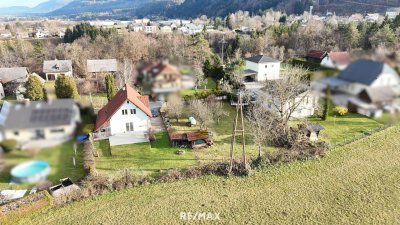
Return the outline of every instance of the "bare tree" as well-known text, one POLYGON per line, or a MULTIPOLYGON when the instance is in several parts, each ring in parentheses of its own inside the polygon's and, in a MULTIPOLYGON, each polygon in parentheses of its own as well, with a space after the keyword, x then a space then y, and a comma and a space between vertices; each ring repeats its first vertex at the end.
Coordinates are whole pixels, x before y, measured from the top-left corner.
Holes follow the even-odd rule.
POLYGON ((207 129, 207 125, 208 127, 213 121, 213 117, 212 110, 210 109, 208 103, 203 100, 194 100, 190 102, 190 108, 192 113, 200 124, 200 129, 207 129))
POLYGON ((282 69, 281 79, 272 81, 267 81, 265 87, 265 91, 258 97, 265 100, 264 104, 274 112, 276 112, 282 121, 283 125, 287 127, 288 122, 293 116, 296 111, 300 109, 305 98, 309 97, 310 88, 309 83, 306 76, 308 71, 300 67, 294 67, 288 66, 282 69))
POLYGON ((174 95, 170 95, 167 100, 167 109, 168 113, 174 115, 175 119, 176 117, 177 122, 179 122, 179 118, 182 114, 183 112, 183 108, 184 104, 182 98, 178 95, 172 94, 174 95))
POLYGON ((212 95, 207 98, 207 104, 212 113, 214 121, 215 120, 217 120, 217 124, 219 124, 220 118, 224 116, 229 116, 229 112, 224 109, 224 106, 222 102, 217 100, 216 97, 217 96, 212 95))
POLYGON ((201 68, 197 67, 195 67, 194 69, 193 76, 194 74, 195 84, 195 88, 197 91, 197 88, 207 84, 207 79, 206 79, 204 74, 201 68))

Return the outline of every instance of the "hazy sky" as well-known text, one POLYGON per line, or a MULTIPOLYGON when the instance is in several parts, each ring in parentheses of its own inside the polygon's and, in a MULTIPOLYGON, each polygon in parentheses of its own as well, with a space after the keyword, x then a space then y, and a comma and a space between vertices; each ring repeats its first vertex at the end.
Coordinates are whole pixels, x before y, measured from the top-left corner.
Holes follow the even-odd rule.
POLYGON ((24 6, 33 7, 39 4, 39 3, 47 1, 48 0, 0 0, 0 7, 18 6, 24 6))

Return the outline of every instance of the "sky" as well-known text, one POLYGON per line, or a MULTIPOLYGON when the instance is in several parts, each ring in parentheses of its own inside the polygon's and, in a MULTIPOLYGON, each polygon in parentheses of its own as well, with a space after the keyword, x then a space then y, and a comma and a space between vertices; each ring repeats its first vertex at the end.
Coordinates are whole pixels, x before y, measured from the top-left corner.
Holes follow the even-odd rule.
POLYGON ((33 7, 43 2, 48 1, 46 0, 0 0, 0 7, 18 6, 24 6, 33 7))

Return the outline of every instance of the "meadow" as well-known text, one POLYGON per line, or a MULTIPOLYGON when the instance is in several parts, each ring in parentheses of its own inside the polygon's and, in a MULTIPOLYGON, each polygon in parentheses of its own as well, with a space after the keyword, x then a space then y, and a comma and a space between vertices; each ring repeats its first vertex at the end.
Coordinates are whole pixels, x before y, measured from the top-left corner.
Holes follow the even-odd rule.
POLYGON ((400 126, 396 126, 332 151, 323 159, 307 161, 259 169, 251 177, 219 177, 211 176, 174 182, 144 186, 106 194, 59 208, 48 209, 17 221, 20 224, 74 224, 78 223, 93 224, 175 224, 182 223, 179 218, 180 212, 220 212, 221 224, 316 224, 400 224, 400 191, 398 187, 400 178, 400 150, 400 126))

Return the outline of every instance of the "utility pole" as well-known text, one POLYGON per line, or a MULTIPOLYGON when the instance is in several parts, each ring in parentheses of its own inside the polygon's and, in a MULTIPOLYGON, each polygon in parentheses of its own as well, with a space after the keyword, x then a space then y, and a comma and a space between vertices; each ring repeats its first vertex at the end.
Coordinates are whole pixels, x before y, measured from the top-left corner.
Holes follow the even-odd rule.
POLYGON ((222 65, 224 65, 224 44, 226 44, 227 43, 225 39, 225 35, 223 35, 223 37, 221 41, 220 42, 222 46, 221 49, 221 55, 222 65))
POLYGON ((243 110, 243 106, 248 104, 242 102, 242 93, 243 92, 239 91, 238 101, 237 103, 231 102, 233 103, 231 104, 236 106, 236 114, 233 126, 232 138, 230 152, 230 162, 229 173, 231 173, 233 168, 234 152, 234 147, 236 143, 236 136, 240 131, 242 138, 242 146, 243 162, 243 166, 246 167, 245 143, 245 138, 244 131, 245 133, 244 121, 243 110), (238 121, 240 115, 241 129, 242 130, 238 130, 238 121))

